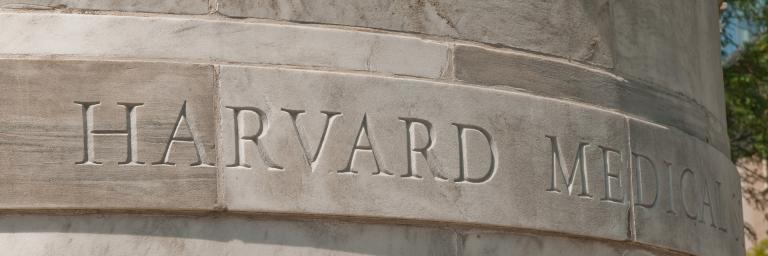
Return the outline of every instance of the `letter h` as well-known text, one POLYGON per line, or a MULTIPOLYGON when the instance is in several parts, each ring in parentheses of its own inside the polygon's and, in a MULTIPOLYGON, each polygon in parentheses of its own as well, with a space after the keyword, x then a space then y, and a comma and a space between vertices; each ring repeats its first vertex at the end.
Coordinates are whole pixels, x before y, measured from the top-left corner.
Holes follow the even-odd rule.
POLYGON ((82 106, 84 149, 84 153, 83 160, 75 163, 79 165, 101 165, 102 163, 94 160, 95 156, 95 152, 93 144, 93 136, 98 135, 127 136, 127 153, 126 160, 117 164, 122 165, 141 165, 145 163, 137 161, 138 153, 138 135, 136 127, 136 117, 135 108, 144 104, 140 103, 124 103, 118 102, 117 104, 125 107, 126 113, 126 128, 123 130, 94 130, 93 111, 92 107, 100 104, 100 102, 87 102, 75 101, 75 103, 82 106))

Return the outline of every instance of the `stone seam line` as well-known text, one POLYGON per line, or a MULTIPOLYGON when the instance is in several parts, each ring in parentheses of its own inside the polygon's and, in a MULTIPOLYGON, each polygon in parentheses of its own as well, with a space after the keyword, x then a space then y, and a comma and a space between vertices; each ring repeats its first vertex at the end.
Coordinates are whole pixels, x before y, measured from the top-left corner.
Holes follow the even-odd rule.
MULTIPOLYGON (((407 36, 411 36, 438 43, 457 43, 480 47, 484 49, 497 51, 503 53, 528 54, 532 57, 537 57, 565 64, 577 66, 592 71, 611 75, 620 80, 627 81, 620 76, 613 73, 610 68, 578 60, 564 58, 559 56, 506 45, 494 44, 451 37, 413 32, 354 26, 334 24, 280 20, 261 18, 241 18, 222 15, 212 9, 212 13, 196 15, 170 13, 113 11, 55 7, 40 9, 24 6, 5 5, 0 7, 0 13, 50 13, 96 15, 135 17, 153 17, 188 18, 192 19, 250 23, 257 23, 287 25, 296 25, 314 27, 321 27, 366 32, 407 36)), ((701 108, 714 118, 714 115, 696 100, 680 93, 656 88, 650 87, 646 90, 656 90, 661 93, 673 96, 701 108)), ((650 85, 654 84, 641 78, 634 78, 650 85)))
MULTIPOLYGON (((468 44, 490 50, 503 51, 507 50, 519 53, 528 53, 551 60, 578 66, 591 70, 610 74, 622 80, 621 76, 612 73, 613 69, 592 63, 563 57, 543 52, 533 51, 528 49, 499 44, 491 44, 479 41, 474 41, 447 36, 428 34, 418 32, 393 30, 346 25, 324 23, 283 20, 276 20, 264 18, 249 18, 226 16, 218 12, 219 1, 210 0, 211 6, 208 14, 189 14, 154 12, 132 12, 112 10, 98 10, 71 8, 64 6, 42 6, 47 8, 39 8, 40 6, 33 6, 8 4, 0 7, 0 12, 21 13, 51 13, 74 14, 100 15, 146 17, 184 17, 202 20, 219 20, 233 22, 258 23, 270 23, 284 25, 299 25, 332 28, 375 33, 412 36, 441 43, 451 42, 468 44)), ((657 90, 662 93, 677 97, 681 100, 694 104, 701 108, 714 118, 714 115, 696 100, 682 93, 659 89, 655 87, 646 88, 650 90, 657 90)), ((657 85, 642 78, 632 77, 644 83, 652 86, 657 85)))
MULTIPOLYGON (((508 234, 535 235, 601 243, 614 247, 629 250, 644 250, 658 256, 692 256, 692 254, 631 240, 622 241, 565 233, 527 229, 458 223, 423 220, 393 219, 370 217, 302 214, 286 214, 251 212, 215 211, 188 211, 123 210, 113 209, 98 210, 86 209, 21 209, 17 210, 0 210, 0 216, 10 217, 15 216, 53 216, 57 217, 88 216, 98 217, 127 215, 139 217, 204 218, 244 218, 259 221, 320 221, 333 224, 357 224, 390 225, 408 227, 438 229, 447 230, 454 233, 454 239, 459 242, 463 241, 465 236, 474 232, 485 234, 508 234)), ((455 249, 459 252, 464 252, 460 242, 455 249)))
MULTIPOLYGON (((405 76, 396 74, 378 73, 372 73, 366 70, 349 70, 307 66, 277 65, 266 63, 258 64, 245 62, 208 61, 202 62, 186 59, 163 59, 119 57, 88 56, 70 55, 20 55, 6 54, 0 57, 10 59, 42 59, 120 61, 159 62, 207 64, 214 68, 214 87, 219 87, 218 71, 222 65, 231 66, 243 66, 266 67, 285 69, 312 70, 312 71, 387 77, 401 79, 435 81, 452 85, 477 87, 500 91, 511 91, 522 92, 512 87, 506 86, 487 86, 464 83, 456 78, 453 60, 456 43, 463 44, 504 53, 523 55, 533 58, 541 58, 586 69, 590 71, 609 75, 618 80, 627 81, 620 77, 591 64, 576 62, 558 57, 512 48, 496 48, 480 43, 450 39, 446 37, 435 37, 443 40, 436 43, 448 46, 450 60, 446 60, 447 74, 444 69, 439 77, 433 79, 414 76, 405 76)), ((647 120, 633 116, 629 113, 624 113, 619 110, 612 109, 608 110, 603 107, 574 99, 555 98, 537 94, 537 92, 525 90, 522 93, 536 97, 565 102, 572 104, 581 105, 593 109, 607 112, 624 117, 625 121, 634 120, 659 125, 647 120)), ((714 116, 707 109, 692 99, 680 94, 653 88, 643 88, 649 90, 657 90, 657 92, 673 96, 699 108, 709 117, 714 116)), ((384 34, 395 34, 390 31, 371 29, 351 29, 357 31, 374 32, 384 34)), ((212 18, 219 21, 251 23, 250 20, 212 18)), ((321 25, 325 27, 338 29, 359 28, 349 26, 327 25, 321 25)), ((118 14, 136 18, 130 13, 116 12, 98 12, 98 14, 118 14)), ((656 249, 667 250, 651 245, 633 242, 634 245, 656 249)), ((635 239, 634 228, 634 219, 631 215, 628 225, 632 226, 632 239, 635 239)), ((219 211, 227 211, 225 206, 217 199, 217 206, 219 211)), ((217 198, 221 199, 227 197, 219 186, 217 198)), ((301 26, 305 26, 305 23, 280 22, 281 25, 289 24, 301 26)), ((166 17, 166 15, 142 15, 137 17, 166 17)), ((709 144, 712 142, 697 136, 693 136, 709 144)), ((218 110, 215 110, 217 121, 221 118, 218 110)), ((189 16, 196 20, 208 20, 195 16, 189 16)), ((395 33, 399 35, 411 35, 419 33, 395 33)), ((217 124, 217 136, 221 136, 220 128, 217 124)), ((186 17, 189 15, 171 15, 175 17, 186 17)), ((256 24, 264 21, 260 19, 254 19, 256 24)), ((213 0, 211 9, 218 5, 213 0)), ((218 103, 218 90, 214 97, 218 103)), ((630 191, 635 191, 631 187, 634 182, 630 182, 630 191)), ((456 233, 456 239, 461 240, 460 236, 456 233)), ((433 39, 417 37, 429 41, 433 39)), ((220 151, 216 159, 220 161, 220 151)), ((212 9, 212 13, 216 14, 216 9, 212 9)), ((630 134, 628 125, 626 134, 630 134)), ((566 236, 580 237, 570 234, 566 236)), ((600 240, 595 238, 589 237, 589 239, 600 240)), ((634 207, 633 201, 630 207, 634 207)), ((722 148, 717 149, 723 152, 722 148)), ((216 175, 221 175, 221 171, 216 175)), ((630 177, 635 176, 630 173, 630 177)))
MULTIPOLYGON (((265 212, 238 212, 228 210, 222 199, 226 197, 220 183, 223 179, 217 180, 217 201, 214 212, 250 215, 265 214, 269 216, 287 216, 300 217, 341 219, 348 218, 358 219, 367 223, 389 223, 413 225, 420 223, 427 226, 460 226, 470 228, 474 228, 540 234, 544 234, 601 241, 615 241, 608 239, 554 231, 534 230, 509 227, 497 227, 489 225, 455 222, 434 221, 417 219, 397 219, 377 217, 355 216, 336 216, 324 214, 289 213, 265 212)), ((523 92, 515 92, 486 87, 445 82, 439 82, 451 86, 465 86, 478 87, 486 90, 497 91, 501 93, 508 93, 526 95, 530 97, 543 99, 551 101, 558 101, 570 104, 579 105, 597 111, 605 112, 622 117, 627 124, 631 119, 662 128, 666 128, 660 125, 647 122, 591 105, 581 104, 559 99, 535 95, 523 92)), ((247 67, 257 67, 292 70, 299 70, 322 73, 335 73, 359 76, 374 76, 386 78, 394 78, 390 76, 383 76, 379 74, 372 74, 361 72, 352 72, 298 69, 290 67, 267 65, 242 65, 220 64, 205 64, 215 70, 214 75, 216 79, 211 86, 218 87, 220 83, 218 71, 222 66, 234 67, 238 66, 247 67)), ((86 209, 54 207, 58 210, 70 211, 74 213, 85 213, 94 212, 107 213, 111 212, 150 213, 163 213, 152 209, 141 210, 113 209, 90 210, 86 209)), ((638 242, 634 240, 636 235, 634 231, 634 202, 629 202, 630 206, 630 218, 626 220, 631 229, 629 238, 634 244, 644 248, 659 250, 670 250, 660 246, 638 242)), ((8 213, 36 213, 45 212, 55 208, 19 208, 11 210, 1 210, 8 213)), ((402 77, 398 77, 394 79, 424 81, 425 79, 402 77)), ((217 145, 217 160, 221 159, 221 147, 217 145)), ((635 190, 633 186, 635 182, 630 182, 629 190, 631 195, 635 190)), ((207 212, 190 208, 190 214, 207 212)), ((186 212, 173 210, 168 213, 173 214, 183 214, 186 212)), ((634 169, 630 167, 629 178, 634 177, 634 169)), ((99 61, 115 61, 122 62, 122 60, 109 60, 99 59, 99 61)), ((218 121, 222 117, 216 112, 215 116, 218 121)), ((220 169, 217 174, 220 178, 223 173, 220 169)), ((629 125, 625 131, 629 135, 629 125)), ((213 96, 218 99, 218 92, 213 96)), ((59 59, 63 61, 76 59, 59 59)), ((217 129, 222 128, 217 125, 217 129)), ((634 201, 634 197, 629 197, 634 201)), ((220 132, 217 136, 221 136, 220 132)), ((673 251, 677 253, 683 252, 673 251)))
MULTIPOLYGON (((679 101, 704 115, 704 120, 698 120, 699 123, 717 126, 717 131, 701 131, 696 128, 680 127, 680 125, 672 125, 693 136, 713 146, 725 154, 729 154, 727 142, 716 140, 724 137, 725 128, 721 120, 717 120, 711 112, 695 100, 679 93, 653 87, 649 85, 643 85, 644 81, 630 82, 598 66, 531 51, 509 47, 496 47, 481 43, 454 39, 442 36, 433 36, 416 33, 395 32, 378 29, 361 28, 349 26, 312 24, 266 20, 262 19, 240 19, 224 18, 207 15, 202 16, 155 14, 151 13, 133 13, 106 11, 91 12, 83 10, 76 10, 64 9, 75 13, 82 12, 99 16, 141 17, 152 18, 180 18, 184 20, 215 21, 233 23, 258 24, 271 24, 288 25, 292 27, 315 27, 355 31, 417 39, 421 39, 428 43, 432 43, 447 46, 450 59, 446 61, 441 76, 431 78, 436 81, 447 80, 457 80, 455 72, 456 66, 453 60, 456 46, 468 46, 480 48, 501 54, 517 55, 526 58, 539 59, 550 62, 557 63, 612 77, 620 84, 615 89, 627 88, 658 95, 665 95, 672 98, 671 102, 679 101)), ((533 94, 541 94, 534 90, 517 88, 513 85, 500 85, 486 84, 485 86, 501 87, 512 90, 523 90, 533 94)), ((604 107, 608 107, 594 102, 565 95, 566 100, 604 107)), ((157 59, 184 62, 197 62, 196 60, 172 58, 173 59, 161 58, 142 57, 137 59, 145 59, 150 60, 157 59)), ((46 55, 22 54, 17 56, 12 53, 5 53, 6 57, 18 57, 29 56, 46 57, 59 55, 55 54, 46 55)), ((613 108, 649 122, 659 122, 651 117, 638 116, 634 113, 623 111, 619 108, 613 108)), ((62 12, 39 11, 27 10, 14 10, 9 13, 60 13, 62 12)), ((128 60, 131 56, 118 56, 128 60)), ((77 57, 97 57, 80 55, 77 57)), ((231 62, 223 61, 227 63, 240 63, 236 61, 231 62)), ((394 74, 402 76, 404 74, 394 74)))
MULTIPOLYGON (((361 75, 385 78, 392 78, 416 81, 427 81, 438 82, 457 86, 461 86, 481 88, 501 92, 506 92, 519 93, 538 98, 562 102, 588 108, 594 110, 609 113, 620 116, 629 120, 634 120, 660 127, 666 129, 668 126, 651 121, 636 117, 630 114, 613 109, 608 109, 602 106, 576 101, 569 99, 544 96, 528 90, 520 90, 516 88, 505 86, 487 86, 465 83, 461 81, 430 79, 408 76, 390 74, 374 73, 367 71, 340 70, 320 67, 300 66, 272 64, 260 64, 236 62, 225 62, 211 61, 207 62, 189 61, 181 61, 169 59, 159 59, 143 58, 139 59, 127 58, 78 56, 64 55, 41 56, 29 55, 14 55, 0 54, 0 59, 13 60, 50 60, 73 61, 102 61, 125 62, 169 63, 209 65, 218 69, 222 66, 258 67, 294 70, 326 72, 332 73, 354 75, 361 75)), ((692 136, 704 142, 706 142, 696 137, 692 136)))

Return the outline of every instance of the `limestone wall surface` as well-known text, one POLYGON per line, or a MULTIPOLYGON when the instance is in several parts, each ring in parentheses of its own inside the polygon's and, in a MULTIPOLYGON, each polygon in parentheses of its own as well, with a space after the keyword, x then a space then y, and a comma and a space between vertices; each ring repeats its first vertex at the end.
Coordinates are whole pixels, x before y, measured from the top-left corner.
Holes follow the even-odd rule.
POLYGON ((744 255, 739 177, 729 157, 719 56, 717 1, 529 0, 514 1, 420 0, 197 0, 153 1, 0 0, 0 225, 0 250, 17 255, 538 255, 744 255))

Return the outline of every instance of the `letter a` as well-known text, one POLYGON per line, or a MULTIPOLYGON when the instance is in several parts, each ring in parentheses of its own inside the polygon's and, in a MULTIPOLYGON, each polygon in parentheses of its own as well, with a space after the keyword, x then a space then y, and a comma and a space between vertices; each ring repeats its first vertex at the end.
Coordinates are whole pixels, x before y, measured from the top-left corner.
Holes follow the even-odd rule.
POLYGON ((204 145, 197 140, 195 134, 193 127, 190 123, 186 109, 186 101, 184 101, 178 117, 176 120, 175 125, 165 149, 161 160, 152 164, 155 165, 167 165, 172 166, 176 163, 169 162, 169 158, 171 146, 174 142, 193 143, 196 151, 197 162, 191 164, 191 166, 196 166, 209 167, 214 165, 212 163, 203 163, 207 159, 206 157, 204 145), (178 135, 183 120, 191 135, 191 137, 182 137, 178 135))

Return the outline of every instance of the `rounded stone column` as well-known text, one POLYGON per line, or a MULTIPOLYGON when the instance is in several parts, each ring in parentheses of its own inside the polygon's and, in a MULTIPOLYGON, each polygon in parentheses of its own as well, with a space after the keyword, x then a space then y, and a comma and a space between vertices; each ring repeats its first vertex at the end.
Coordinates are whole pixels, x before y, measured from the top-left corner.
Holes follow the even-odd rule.
POLYGON ((606 0, 496 0, 480 1, 458 0, 152 0, 148 1, 0 0, 0 250, 5 255, 692 255, 743 255, 740 179, 729 157, 719 56, 718 6, 716 0, 642 1, 606 0))

